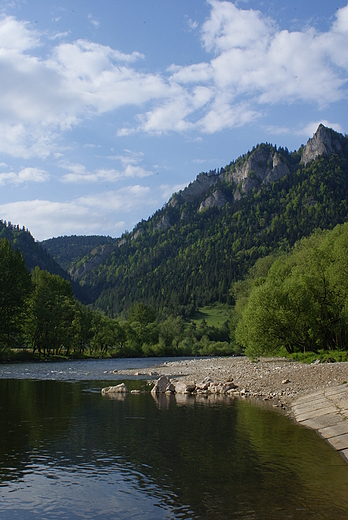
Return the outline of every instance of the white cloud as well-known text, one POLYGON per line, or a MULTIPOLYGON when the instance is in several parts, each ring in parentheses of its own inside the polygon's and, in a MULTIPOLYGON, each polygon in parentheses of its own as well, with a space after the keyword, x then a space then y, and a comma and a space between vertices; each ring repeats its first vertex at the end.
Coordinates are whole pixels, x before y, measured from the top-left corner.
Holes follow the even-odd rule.
MULTIPOLYGON (((211 11, 201 30, 201 42, 209 57, 206 61, 188 66, 172 65, 161 73, 144 72, 139 65, 145 57, 137 51, 127 54, 105 45, 81 39, 70 42, 59 42, 49 51, 45 46, 45 37, 27 23, 8 16, 0 18, 0 153, 22 158, 37 157, 44 158, 52 154, 59 153, 62 135, 88 118, 95 117, 129 106, 138 107, 139 111, 135 121, 129 121, 116 132, 121 137, 137 131, 153 134, 196 131, 210 133, 253 122, 268 105, 299 102, 314 103, 321 107, 347 98, 348 53, 343 51, 348 47, 348 6, 337 10, 335 20, 327 32, 319 32, 310 27, 300 31, 279 30, 275 22, 256 10, 240 8, 230 1, 209 0, 211 11)), ((196 23, 188 20, 193 29, 196 23)))
POLYGON ((114 236, 121 233, 125 226, 123 218, 117 218, 117 212, 130 213, 140 206, 147 207, 155 203, 151 196, 150 188, 139 186, 130 186, 120 190, 97 194, 66 202, 56 202, 48 200, 31 200, 9 203, 0 205, 0 214, 5 215, 7 220, 29 229, 37 240, 41 240, 54 236, 76 234, 105 234, 109 233, 114 236))
POLYGON ((129 104, 139 105, 153 99, 160 99, 168 95, 169 87, 160 75, 139 73, 131 65, 144 56, 137 52, 126 54, 107 46, 83 40, 55 45, 47 60, 33 53, 37 50, 43 52, 42 45, 37 32, 31 29, 27 23, 18 21, 11 17, 0 18, 0 152, 15 156, 27 158, 33 156, 46 157, 57 149, 57 136, 79 123, 81 119, 113 110, 129 104))
POLYGON ((186 15, 185 18, 190 31, 196 30, 198 26, 198 22, 193 20, 186 15))
MULTIPOLYGON (((327 33, 318 33, 311 26, 302 31, 280 31, 273 20, 252 9, 241 9, 229 1, 209 0, 211 11, 209 18, 203 25, 201 33, 203 47, 214 54, 210 61, 198 63, 186 67, 171 65, 168 69, 169 81, 182 89, 176 97, 167 99, 161 104, 157 104, 144 114, 139 115, 140 124, 138 130, 153 133, 157 132, 198 130, 204 133, 211 133, 251 123, 261 116, 265 106, 276 104, 291 104, 295 102, 316 103, 320 108, 347 98, 348 54, 341 51, 348 47, 348 6, 337 11, 335 21, 327 33), (195 104, 194 98, 198 88, 206 87, 206 96, 202 102, 195 104)), ((135 130, 128 128, 123 130, 125 136, 135 130)))
POLYGON ((136 208, 140 203, 144 206, 151 205, 154 201, 151 197, 150 188, 138 185, 134 185, 115 191, 110 191, 106 193, 102 193, 89 196, 82 197, 78 199, 78 203, 86 207, 92 208, 104 211, 112 211, 112 212, 120 210, 127 212, 129 212, 136 208))
POLYGON ((162 193, 162 199, 166 201, 175 193, 176 193, 184 189, 189 184, 185 183, 186 184, 182 183, 178 184, 171 185, 167 184, 160 185, 160 189, 162 193))
POLYGON ((14 53, 16 51, 26 51, 39 45, 39 37, 36 31, 29 28, 29 23, 25 22, 19 22, 13 17, 10 16, 0 19, 0 47, 2 51, 6 50, 14 53))
POLYGON ((72 163, 68 161, 61 161, 59 165, 62 168, 70 172, 62 176, 60 180, 66 183, 91 183, 104 182, 113 183, 122 180, 126 180, 132 178, 144 178, 153 175, 153 172, 145 169, 139 164, 145 155, 141 152, 134 152, 130 150, 124 150, 125 154, 121 155, 109 156, 108 159, 120 161, 123 169, 120 170, 112 168, 103 168, 93 171, 88 171, 84 165, 77 163, 72 163))
POLYGON ((343 133, 343 130, 340 124, 336 123, 332 123, 326 120, 322 120, 320 121, 312 122, 307 125, 306 126, 306 127, 298 131, 298 134, 310 137, 312 137, 318 128, 319 125, 322 124, 327 127, 335 130, 340 133, 343 133))
POLYGON ((227 1, 209 0, 212 10, 209 18, 204 24, 202 28, 202 41, 205 48, 209 51, 214 51, 218 54, 234 48, 248 49, 258 45, 264 46, 269 40, 270 34, 273 30, 271 20, 264 17, 259 11, 238 9, 232 2, 227 1))
POLYGON ((90 13, 88 16, 88 20, 89 19, 91 24, 95 27, 98 28, 100 24, 100 23, 97 19, 93 18, 93 17, 90 13))
POLYGON ((47 181, 49 178, 49 174, 44 170, 37 168, 28 167, 21 170, 17 173, 13 172, 8 172, 0 173, 0 185, 5 184, 13 184, 17 185, 29 182, 33 182, 40 183, 47 181))

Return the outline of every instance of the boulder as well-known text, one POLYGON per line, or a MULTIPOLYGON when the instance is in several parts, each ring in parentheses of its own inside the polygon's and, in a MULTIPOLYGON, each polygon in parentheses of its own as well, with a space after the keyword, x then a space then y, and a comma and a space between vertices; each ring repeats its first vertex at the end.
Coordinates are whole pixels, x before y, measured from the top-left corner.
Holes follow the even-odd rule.
POLYGON ((196 384, 192 382, 187 382, 179 381, 175 383, 175 392, 179 394, 189 394, 193 393, 196 389, 196 384))
POLYGON ((120 384, 115 386, 111 386, 104 388, 101 390, 101 394, 104 395, 115 393, 121 393, 123 394, 128 393, 128 390, 125 384, 123 383, 120 384))
POLYGON ((171 382, 168 377, 164 376, 161 376, 157 381, 151 391, 153 395, 163 394, 167 392, 170 393, 174 393, 175 389, 174 385, 171 382))

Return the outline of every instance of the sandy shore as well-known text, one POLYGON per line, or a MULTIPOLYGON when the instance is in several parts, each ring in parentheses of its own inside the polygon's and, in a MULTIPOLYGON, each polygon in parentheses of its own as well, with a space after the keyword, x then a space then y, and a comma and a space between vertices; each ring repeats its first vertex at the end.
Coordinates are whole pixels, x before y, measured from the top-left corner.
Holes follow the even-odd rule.
POLYGON ((209 377, 215 382, 233 381, 237 387, 234 394, 271 402, 274 406, 283 408, 287 413, 291 414, 291 405, 294 399, 320 389, 338 385, 348 382, 348 363, 330 363, 304 364, 281 358, 263 359, 254 364, 244 357, 216 358, 203 358, 188 360, 169 361, 140 373, 136 370, 120 371, 119 374, 146 376, 166 375, 172 380, 193 381, 198 383, 209 377))

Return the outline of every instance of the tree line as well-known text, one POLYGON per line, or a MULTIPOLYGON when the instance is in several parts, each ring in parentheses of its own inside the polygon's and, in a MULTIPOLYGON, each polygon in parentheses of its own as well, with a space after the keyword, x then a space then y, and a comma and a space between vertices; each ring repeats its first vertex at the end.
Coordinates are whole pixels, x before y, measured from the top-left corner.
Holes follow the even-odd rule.
POLYGON ((244 280, 236 283, 232 288, 236 301, 234 320, 234 337, 236 342, 243 347, 248 357, 257 357, 261 355, 272 355, 283 350, 289 354, 326 351, 348 351, 348 222, 329 231, 316 230, 310 237, 300 240, 289 253, 269 256, 258 261, 244 280))
POLYGON ((111 318, 83 305, 74 298, 70 282, 37 267, 29 273, 26 267, 22 254, 17 250, 12 249, 10 242, 5 239, 0 239, 0 357, 6 359, 13 350, 28 351, 39 356, 101 356, 105 355, 120 356, 139 356, 229 354, 233 352, 229 342, 230 330, 227 322, 220 328, 210 327, 203 321, 201 327, 186 323, 181 317, 156 312, 152 307, 142 303, 136 303, 128 311, 127 319, 120 320, 111 318))

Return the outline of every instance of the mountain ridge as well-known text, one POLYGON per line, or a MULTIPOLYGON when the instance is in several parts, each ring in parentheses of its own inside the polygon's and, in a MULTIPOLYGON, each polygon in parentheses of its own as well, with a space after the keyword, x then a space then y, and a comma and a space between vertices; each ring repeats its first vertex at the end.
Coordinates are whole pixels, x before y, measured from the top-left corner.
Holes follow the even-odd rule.
POLYGON ((231 302, 230 287, 261 256, 289 248, 300 238, 307 235, 317 227, 329 228, 348 219, 348 168, 347 137, 321 125, 312 138, 295 152, 266 143, 259 144, 246 154, 222 168, 198 175, 194 181, 181 191, 172 195, 168 202, 151 217, 138 223, 130 233, 124 233, 119 239, 109 239, 107 252, 100 245, 69 268, 70 275, 89 291, 95 306, 111 315, 117 315, 136 301, 143 301, 157 307, 170 309, 174 312, 188 314, 198 306, 214 301, 231 302))

